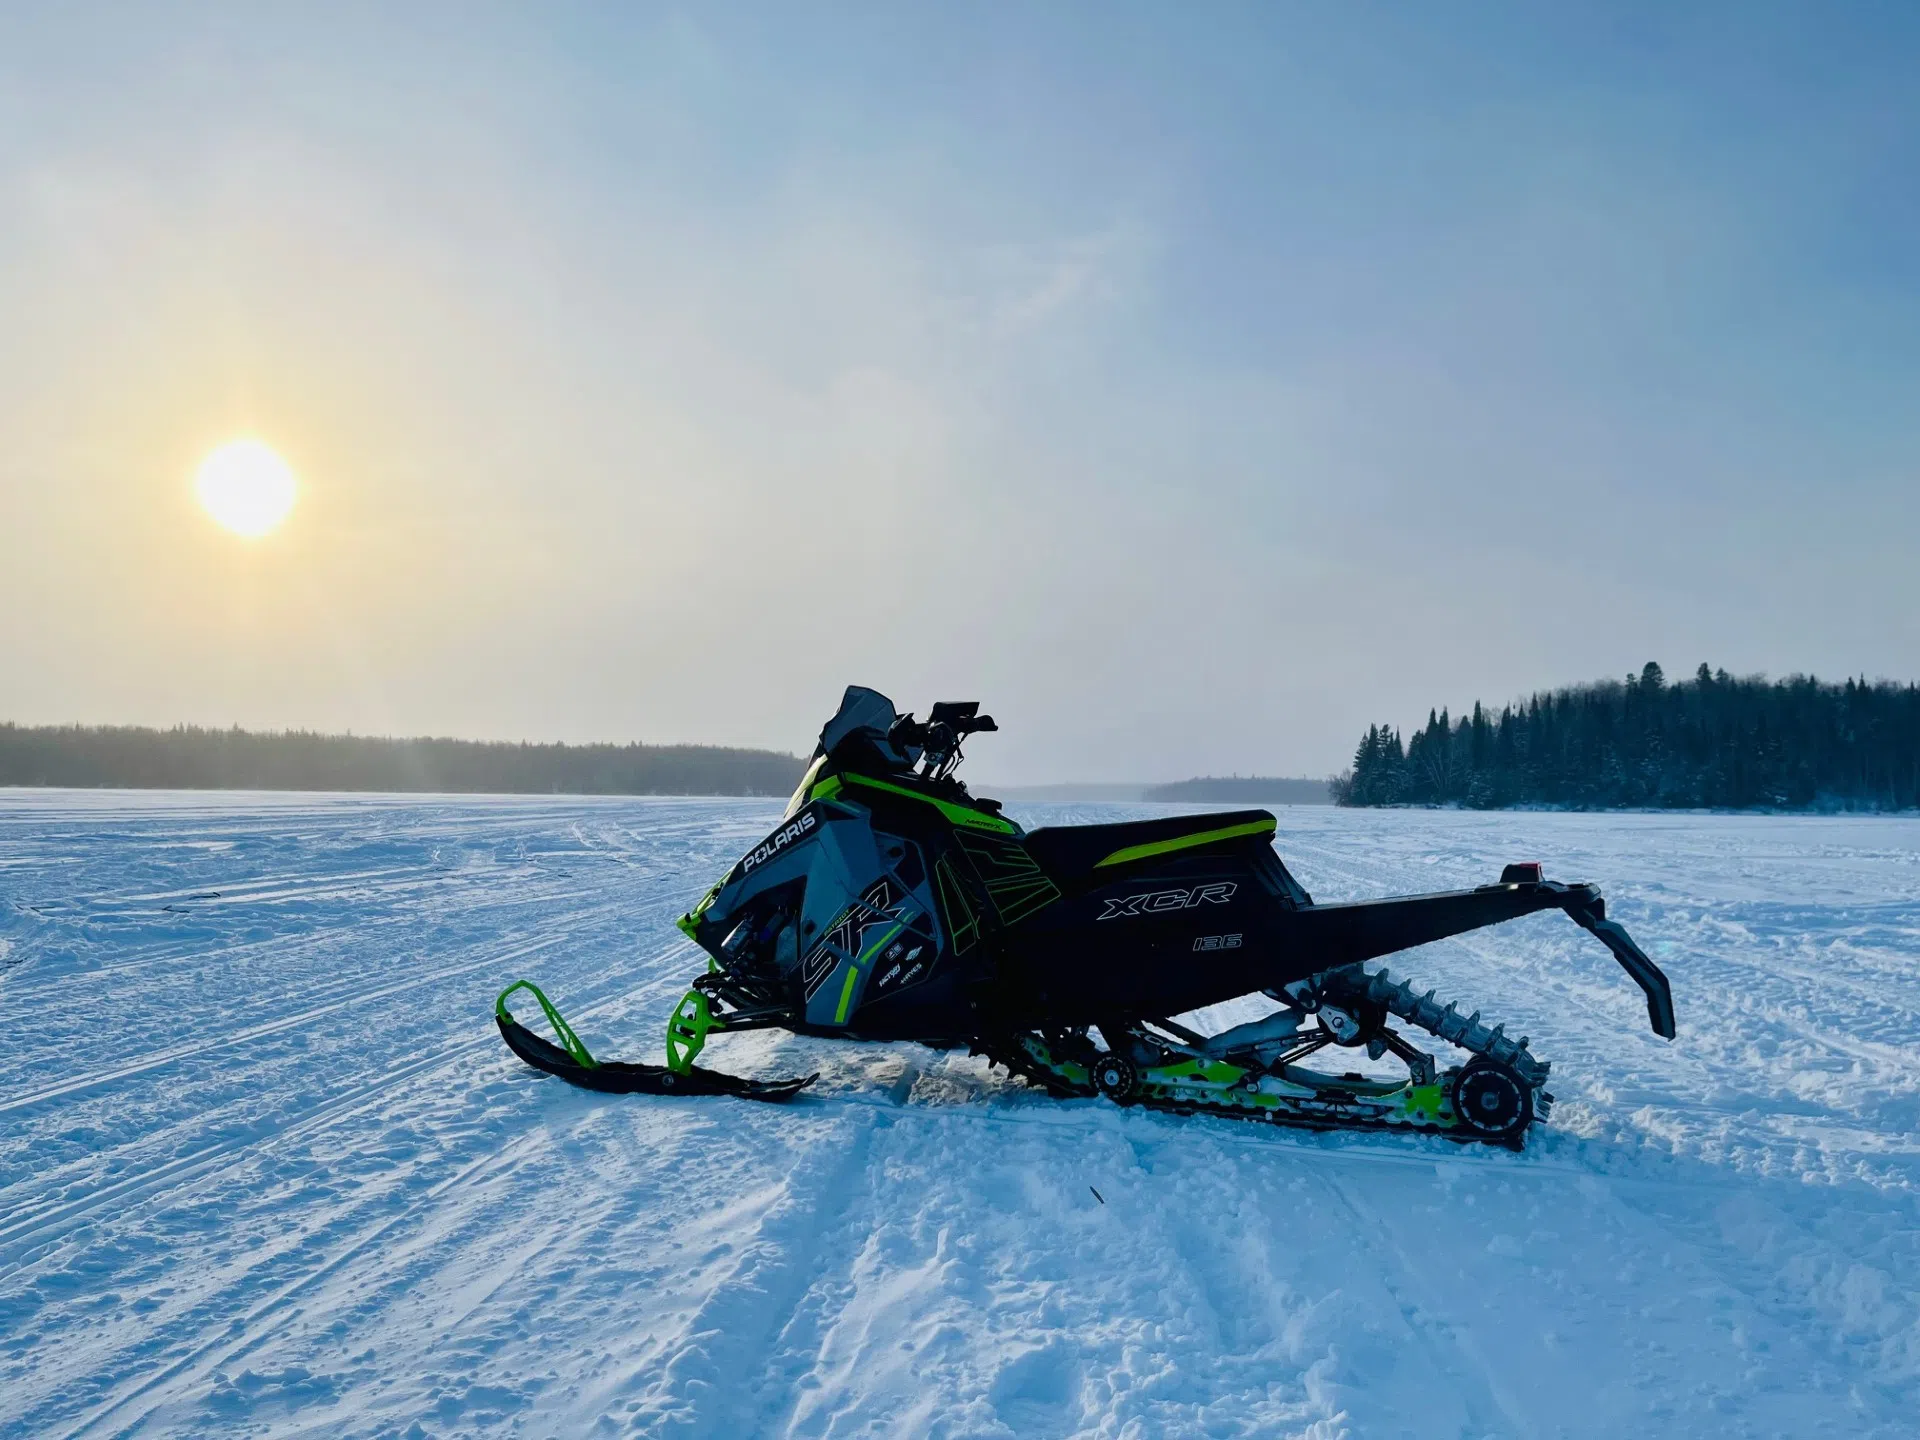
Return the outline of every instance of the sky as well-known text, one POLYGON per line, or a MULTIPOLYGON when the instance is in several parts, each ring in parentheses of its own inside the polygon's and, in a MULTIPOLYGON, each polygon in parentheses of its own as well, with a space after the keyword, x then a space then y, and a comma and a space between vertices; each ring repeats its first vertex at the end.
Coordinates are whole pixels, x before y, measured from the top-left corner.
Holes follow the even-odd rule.
POLYGON ((0 719, 808 747, 848 682, 880 687, 904 709, 977 697, 1004 728, 975 742, 969 769, 1004 784, 1333 772, 1366 728, 1640 668, 1920 677, 1920 10, 1908 5, 819 5, 33 5, 0 8, 0 719), (242 434, 271 444, 300 478, 289 522, 252 542, 215 527, 193 497, 200 458, 242 434))

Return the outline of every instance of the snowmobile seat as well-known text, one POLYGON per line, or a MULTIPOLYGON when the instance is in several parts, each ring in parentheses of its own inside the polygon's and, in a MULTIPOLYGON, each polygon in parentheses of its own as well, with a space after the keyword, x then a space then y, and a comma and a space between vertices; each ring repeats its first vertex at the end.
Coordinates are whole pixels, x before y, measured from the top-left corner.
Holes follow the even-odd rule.
POLYGON ((1044 827, 1028 833, 1022 840, 1029 854, 1050 874, 1060 880, 1083 878, 1098 869, 1217 842, 1273 833, 1277 823, 1272 813, 1264 810, 1244 810, 1105 824, 1044 827))

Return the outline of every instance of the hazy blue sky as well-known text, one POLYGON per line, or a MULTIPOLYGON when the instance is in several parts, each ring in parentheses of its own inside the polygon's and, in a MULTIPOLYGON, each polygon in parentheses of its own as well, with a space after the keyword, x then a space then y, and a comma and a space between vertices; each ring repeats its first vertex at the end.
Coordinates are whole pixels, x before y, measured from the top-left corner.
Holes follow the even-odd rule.
POLYGON ((848 680, 881 686, 905 706, 978 696, 1009 729, 977 743, 971 769, 1005 782, 1335 769, 1364 725, 1639 667, 1920 674, 1920 5, 610 6, 61 6, 0 9, 0 718, 311 726, 500 737, 707 740, 804 749, 848 680), (250 545, 214 528, 193 504, 191 473, 210 447, 243 432, 275 445, 299 471, 302 500, 285 529, 250 545))

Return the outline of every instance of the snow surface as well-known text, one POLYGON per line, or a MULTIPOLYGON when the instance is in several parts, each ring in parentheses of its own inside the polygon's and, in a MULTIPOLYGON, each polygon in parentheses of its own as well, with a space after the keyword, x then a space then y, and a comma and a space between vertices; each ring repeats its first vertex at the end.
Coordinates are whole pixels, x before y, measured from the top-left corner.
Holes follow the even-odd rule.
MULTIPOLYGON (((11 1018, 0 1066, 0 1435, 1344 1436, 1911 1435, 1920 1396, 1920 974, 1920 821, 1899 819, 1282 810, 1280 850, 1322 900, 1480 883, 1517 858, 1605 886, 1612 909, 1671 972, 1680 1014, 1677 1044, 1650 1036, 1639 996, 1600 946, 1556 914, 1428 947, 1393 967, 1504 1020, 1553 1062, 1558 1111, 1521 1156, 1418 1137, 1336 1137, 1050 1101, 972 1058, 757 1034, 717 1039, 708 1057, 741 1073, 825 1072, 793 1106, 596 1096, 535 1075, 501 1047, 488 1016, 497 989, 523 974, 541 981, 599 1054, 658 1059, 662 1021, 697 964, 670 922, 776 817, 777 805, 721 801, 239 796, 0 791, 0 978, 11 1018)), ((1053 807, 1025 820, 1112 818, 1143 807, 1053 807)))

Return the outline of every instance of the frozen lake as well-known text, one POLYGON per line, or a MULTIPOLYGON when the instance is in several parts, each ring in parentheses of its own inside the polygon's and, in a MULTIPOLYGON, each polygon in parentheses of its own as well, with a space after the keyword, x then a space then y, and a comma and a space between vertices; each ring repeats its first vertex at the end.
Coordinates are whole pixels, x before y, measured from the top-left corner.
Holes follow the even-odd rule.
MULTIPOLYGON (((1333 1137, 1052 1101, 967 1057, 758 1034, 715 1039, 704 1060, 739 1073, 824 1072, 792 1106, 596 1096, 535 1075, 500 1045, 489 1009, 509 979, 538 980, 602 1057, 659 1060, 663 1018, 699 965, 672 922, 778 815, 777 803, 615 799, 252 796, 0 791, 0 975, 10 1022, 0 1057, 0 1435, 1284 1436, 1909 1436, 1920 1396, 1920 820, 1280 810, 1279 850, 1319 900, 1488 882, 1508 860, 1542 860, 1550 878, 1591 881, 1674 982, 1680 1039, 1651 1037, 1640 997, 1600 945, 1556 914, 1430 946, 1388 964, 1522 1034, 1554 1065, 1555 1114, 1521 1156, 1418 1137, 1333 1137)), ((1147 814, 1143 806, 1024 809, 1027 823, 1147 814)))

